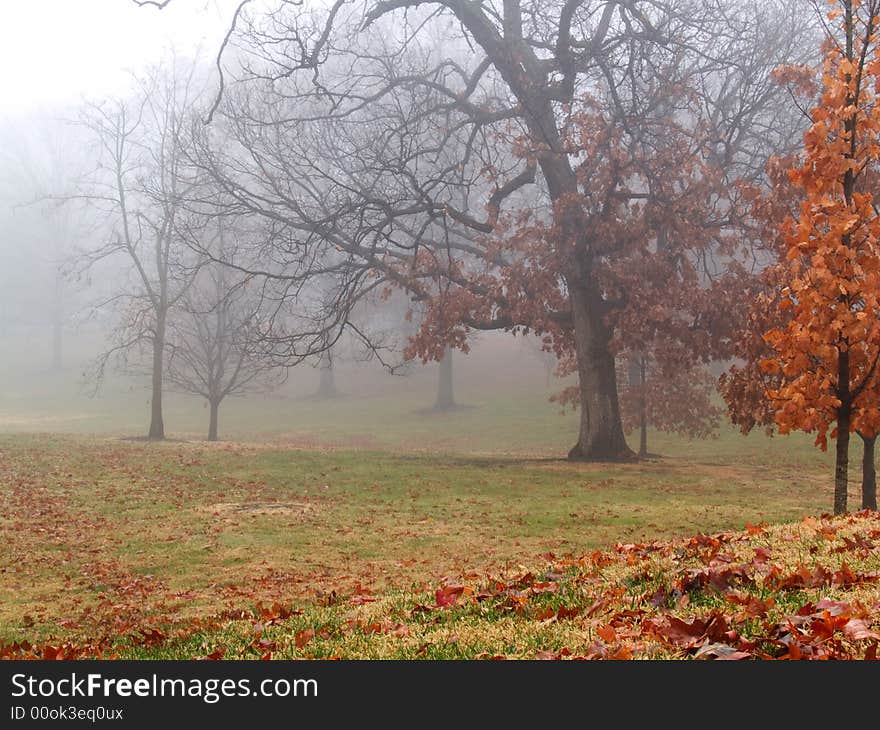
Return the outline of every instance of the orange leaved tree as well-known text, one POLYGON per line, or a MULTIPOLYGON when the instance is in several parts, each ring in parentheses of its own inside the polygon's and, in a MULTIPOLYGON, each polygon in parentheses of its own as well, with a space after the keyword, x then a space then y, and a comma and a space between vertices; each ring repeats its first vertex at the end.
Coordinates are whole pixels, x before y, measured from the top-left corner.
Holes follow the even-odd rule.
POLYGON ((780 375, 778 386, 767 393, 775 405, 776 422, 782 434, 796 429, 817 433, 816 443, 824 449, 829 435, 836 440, 834 510, 837 515, 847 510, 848 450, 850 431, 875 435, 880 425, 880 392, 876 375, 880 346, 880 221, 871 190, 876 188, 877 164, 880 159, 880 110, 877 105, 880 82, 880 56, 876 38, 880 0, 840 0, 828 16, 829 26, 837 29, 826 45, 821 99, 811 113, 813 124, 805 136, 803 164, 789 172, 792 183, 804 193, 797 218, 788 218, 783 225, 789 264, 778 306, 787 313, 784 325, 768 331, 764 337, 774 353, 761 364, 766 371, 780 375))

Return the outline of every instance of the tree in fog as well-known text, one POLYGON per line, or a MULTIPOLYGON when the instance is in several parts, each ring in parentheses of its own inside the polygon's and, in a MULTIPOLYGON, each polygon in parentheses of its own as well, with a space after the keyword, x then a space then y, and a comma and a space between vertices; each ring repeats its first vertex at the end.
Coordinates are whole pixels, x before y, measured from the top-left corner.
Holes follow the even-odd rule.
POLYGON ((317 367, 319 374, 319 385, 315 396, 320 399, 335 398, 338 394, 336 384, 333 354, 331 350, 327 350, 319 356, 319 361, 317 367))
POLYGON ((217 263, 211 263, 202 268, 169 319, 168 324, 166 377, 171 388, 200 396, 206 400, 209 410, 208 440, 217 441, 219 410, 225 398, 263 388, 280 380, 283 374, 269 359, 261 355, 259 348, 259 298, 255 296, 252 283, 245 279, 236 279, 232 269, 217 263))
POLYGON ((272 221, 277 233, 267 276, 297 291, 315 268, 336 280, 342 314, 328 312, 308 335, 291 334, 282 347, 295 360, 305 344, 346 321, 345 309, 362 289, 392 281, 426 303, 427 315, 415 344, 421 355, 440 360, 447 346, 462 347, 473 329, 528 330, 547 337, 565 372, 578 374, 579 438, 569 455, 573 460, 630 458, 620 418, 615 358, 633 327, 683 341, 695 363, 730 355, 729 303, 740 292, 745 252, 736 233, 737 178, 761 169, 767 149, 787 136, 785 94, 767 81, 773 67, 799 57, 812 40, 811 17, 782 2, 721 3, 714 0, 509 2, 338 1, 328 8, 278 0, 273 12, 247 14, 246 2, 235 11, 235 45, 246 50, 243 75, 212 111, 234 144, 200 153, 201 165, 219 180, 232 204, 272 221), (338 252, 331 272, 318 248, 338 252))
MULTIPOLYGON (((172 63, 138 80, 131 96, 90 104, 80 120, 91 136, 97 163, 91 175, 83 182, 75 196, 90 203, 102 216, 101 245, 83 252, 80 260, 85 268, 112 256, 128 262, 125 278, 120 280, 111 295, 96 306, 119 313, 110 348, 96 361, 95 376, 101 378, 110 359, 118 358, 127 366, 147 358, 151 382, 151 412, 148 438, 163 439, 165 434, 162 405, 163 375, 169 313, 183 299, 198 268, 198 260, 179 231, 184 213, 183 202, 196 183, 187 171, 183 145, 196 98, 194 67, 184 68, 172 63)), ((190 219, 189 228, 198 225, 190 219)))
POLYGON ((647 431, 649 426, 661 432, 674 433, 686 438, 707 438, 716 434, 723 411, 712 402, 716 393, 715 379, 707 367, 699 365, 690 365, 687 360, 665 353, 657 355, 653 352, 640 350, 620 358, 621 365, 619 374, 621 413, 626 434, 636 431, 639 435, 638 456, 643 457, 649 456, 647 431), (666 369, 669 363, 676 363, 680 366, 666 369))
POLYGON ((43 260, 51 273, 50 294, 41 298, 51 324, 50 366, 53 371, 61 370, 63 361, 63 332, 67 320, 65 304, 66 268, 77 241, 87 234, 88 224, 80 207, 63 203, 74 191, 78 179, 87 165, 82 149, 82 139, 75 128, 56 114, 45 111, 6 123, 2 131, 2 148, 1 155, 5 198, 14 208, 14 218, 18 219, 20 235, 31 244, 27 247, 43 260))

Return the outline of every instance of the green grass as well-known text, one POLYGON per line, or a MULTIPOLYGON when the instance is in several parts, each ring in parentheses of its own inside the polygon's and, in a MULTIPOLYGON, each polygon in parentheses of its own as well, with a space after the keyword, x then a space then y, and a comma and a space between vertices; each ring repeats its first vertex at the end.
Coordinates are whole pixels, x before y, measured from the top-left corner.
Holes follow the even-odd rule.
MULTIPOLYGON (((388 659, 552 658, 689 658, 702 649, 745 652, 745 656, 787 659, 793 633, 801 654, 814 658, 863 658, 876 650, 880 626, 875 608, 880 595, 877 551, 859 548, 880 537, 877 514, 804 521, 737 534, 728 532, 686 540, 628 545, 575 558, 547 554, 534 559, 530 567, 516 566, 491 574, 467 574, 453 588, 448 581, 372 594, 362 588, 292 608, 256 603, 243 610, 194 621, 153 625, 125 634, 92 638, 89 644, 52 640, 50 646, 71 656, 101 656, 131 659, 230 658, 320 659, 325 658, 388 659), (686 582, 701 572, 718 575, 726 570, 736 571, 733 580, 700 587, 686 582), (820 567, 825 577, 802 587, 786 585, 786 581, 820 567), (457 593, 454 601, 441 603, 442 586, 457 593)), ((42 653, 26 646, 18 654, 42 653)))
POLYGON ((437 583, 441 578, 526 563, 547 552, 576 554, 607 545, 790 520, 827 510, 831 490, 829 465, 801 439, 760 439, 759 457, 751 457, 751 440, 728 432, 715 449, 666 440, 667 458, 636 464, 574 464, 548 457, 460 455, 323 448, 293 449, 271 444, 180 442, 152 443, 83 436, 0 435, 0 532, 7 548, 0 560, 0 636, 7 639, 57 632, 59 618, 72 634, 95 631, 107 606, 123 605, 135 621, 170 620, 271 600, 311 603, 334 591, 347 594, 361 585, 377 591, 437 583))

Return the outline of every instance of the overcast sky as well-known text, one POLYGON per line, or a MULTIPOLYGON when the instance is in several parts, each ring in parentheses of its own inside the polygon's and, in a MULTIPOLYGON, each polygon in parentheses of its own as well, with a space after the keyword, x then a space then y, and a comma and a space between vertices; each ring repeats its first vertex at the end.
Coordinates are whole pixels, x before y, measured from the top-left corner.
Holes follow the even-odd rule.
POLYGON ((191 52, 201 45, 207 54, 213 56, 221 43, 237 0, 174 0, 164 9, 137 6, 130 0, 4 0, 0 23, 0 117, 14 115, 33 108, 76 100, 84 96, 92 98, 106 94, 124 86, 127 72, 159 60, 165 50, 172 46, 183 53, 191 52))

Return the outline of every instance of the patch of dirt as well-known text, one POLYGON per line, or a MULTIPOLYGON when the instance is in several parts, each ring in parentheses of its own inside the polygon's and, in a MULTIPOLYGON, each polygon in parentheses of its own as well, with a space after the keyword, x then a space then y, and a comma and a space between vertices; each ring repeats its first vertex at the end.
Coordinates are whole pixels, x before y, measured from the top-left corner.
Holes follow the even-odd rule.
POLYGON ((270 502, 248 502, 246 503, 220 503, 197 507, 199 511, 208 512, 217 516, 240 515, 263 515, 308 516, 316 513, 316 505, 304 502, 290 502, 286 503, 270 502))

